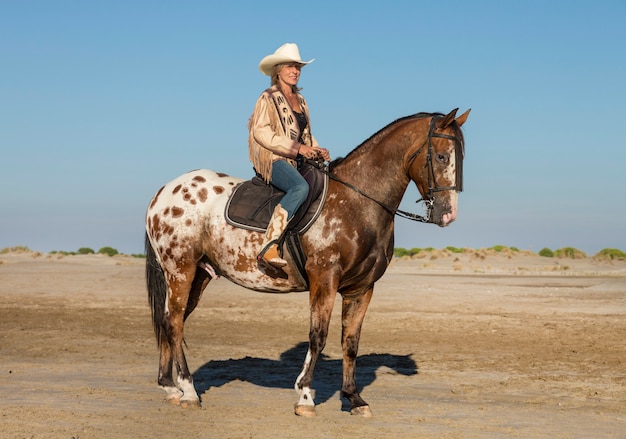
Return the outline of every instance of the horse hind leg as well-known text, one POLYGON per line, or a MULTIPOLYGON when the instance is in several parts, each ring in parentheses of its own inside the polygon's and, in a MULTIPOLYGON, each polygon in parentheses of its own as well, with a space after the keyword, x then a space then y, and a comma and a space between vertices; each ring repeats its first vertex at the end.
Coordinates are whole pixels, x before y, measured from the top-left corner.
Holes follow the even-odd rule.
MULTIPOLYGON (((186 393, 189 397, 189 391, 180 390, 173 378, 173 356, 171 346, 171 342, 173 331, 171 327, 171 319, 164 318, 163 323, 162 335, 159 340, 160 354, 158 384, 166 393, 165 401, 175 405, 187 406, 185 405, 197 406, 200 404, 192 400, 190 404, 184 397, 186 393)), ((183 323, 196 307, 203 292, 210 280, 209 275, 202 269, 198 269, 190 290, 183 318, 183 323)))
POLYGON ((167 308, 163 317, 164 339, 161 344, 161 355, 159 375, 159 385, 167 392, 166 401, 185 407, 200 407, 200 401, 194 386, 192 376, 189 370, 184 351, 184 323, 186 319, 196 306, 203 290, 211 279, 194 265, 187 267, 179 267, 179 273, 176 277, 169 275, 169 286, 170 292, 167 302, 167 308), (176 380, 172 376, 175 369, 177 373, 176 380))
POLYGON ((158 260, 157 256, 147 235, 146 236, 146 264, 145 269, 148 297, 151 308, 153 328, 155 333, 158 348, 160 353, 157 383, 166 393, 165 400, 174 404, 179 404, 183 393, 175 384, 172 373, 173 359, 171 347, 168 334, 172 331, 169 327, 169 321, 166 317, 167 304, 167 300, 169 288, 164 272, 158 260))
POLYGON ((174 380, 172 372, 173 360, 172 351, 170 347, 169 337, 166 335, 169 331, 163 323, 163 333, 159 341, 160 358, 159 361, 158 385, 166 392, 165 401, 178 406, 183 395, 183 391, 178 388, 174 380))
POLYGON ((352 415, 358 415, 364 417, 371 417, 372 414, 368 404, 363 400, 358 391, 356 383, 356 361, 362 325, 365 315, 373 293, 373 287, 361 295, 356 297, 344 297, 342 303, 342 335, 343 363, 342 396, 348 399, 351 405, 350 411, 352 415))

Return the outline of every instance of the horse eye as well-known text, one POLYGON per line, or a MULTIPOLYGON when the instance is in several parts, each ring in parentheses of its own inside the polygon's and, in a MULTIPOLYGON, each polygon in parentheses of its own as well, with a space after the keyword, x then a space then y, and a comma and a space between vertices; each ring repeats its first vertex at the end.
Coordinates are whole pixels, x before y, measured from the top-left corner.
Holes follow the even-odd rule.
POLYGON ((448 162, 448 155, 446 154, 437 154, 436 157, 437 162, 442 163, 444 164, 448 162))

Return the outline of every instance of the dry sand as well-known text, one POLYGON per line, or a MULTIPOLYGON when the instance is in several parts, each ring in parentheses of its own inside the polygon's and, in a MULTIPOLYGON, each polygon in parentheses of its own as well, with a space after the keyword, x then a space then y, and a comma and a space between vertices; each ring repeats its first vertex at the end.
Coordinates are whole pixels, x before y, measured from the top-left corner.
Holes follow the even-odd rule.
POLYGON ((511 255, 474 252, 458 255, 439 252, 419 259, 394 261, 377 286, 363 329, 357 371, 358 383, 375 416, 369 420, 351 416, 339 397, 341 375, 338 310, 336 306, 328 345, 315 377, 318 418, 304 419, 292 414, 296 396, 292 387, 304 358, 308 329, 308 294, 272 295, 247 291, 222 279, 212 282, 186 325, 187 356, 203 406, 200 410, 176 407, 162 402, 163 393, 156 385, 158 354, 152 331, 144 283, 143 260, 127 257, 0 254, 0 437, 5 438, 557 438, 626 438, 626 262, 543 258, 536 255, 511 255))

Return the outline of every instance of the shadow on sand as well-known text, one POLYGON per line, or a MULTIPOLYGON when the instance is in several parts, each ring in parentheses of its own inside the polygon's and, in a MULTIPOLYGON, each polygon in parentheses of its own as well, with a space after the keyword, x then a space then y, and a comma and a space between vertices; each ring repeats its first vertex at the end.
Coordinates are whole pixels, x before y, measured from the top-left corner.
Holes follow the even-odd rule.
MULTIPOLYGON (((279 360, 251 357, 246 357, 239 359, 208 361, 193 374, 194 384, 200 397, 211 387, 219 387, 229 382, 236 381, 243 381, 269 388, 292 389, 295 381, 301 370, 308 346, 308 342, 302 342, 282 353, 279 360)), ((418 373, 417 363, 409 355, 377 354, 358 356, 357 363, 357 385, 361 391, 376 380, 376 372, 381 368, 390 369, 385 373, 390 373, 410 376, 418 373)), ((317 404, 326 402, 337 392, 341 390, 342 364, 342 359, 330 359, 322 353, 315 368, 313 388, 315 389, 315 400, 317 404)))

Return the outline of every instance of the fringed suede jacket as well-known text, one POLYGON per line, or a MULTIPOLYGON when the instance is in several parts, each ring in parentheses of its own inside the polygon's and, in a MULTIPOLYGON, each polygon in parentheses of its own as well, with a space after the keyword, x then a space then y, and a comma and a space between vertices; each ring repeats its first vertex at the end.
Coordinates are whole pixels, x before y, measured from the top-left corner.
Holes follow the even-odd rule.
POLYGON ((295 167, 300 144, 297 139, 301 138, 303 144, 315 147, 319 145, 310 131, 309 111, 303 96, 298 93, 299 102, 308 122, 306 127, 301 134, 296 118, 285 97, 275 84, 263 92, 257 101, 248 125, 249 131, 249 156, 255 170, 263 178, 266 183, 270 183, 273 162, 277 160, 286 160, 295 167))

